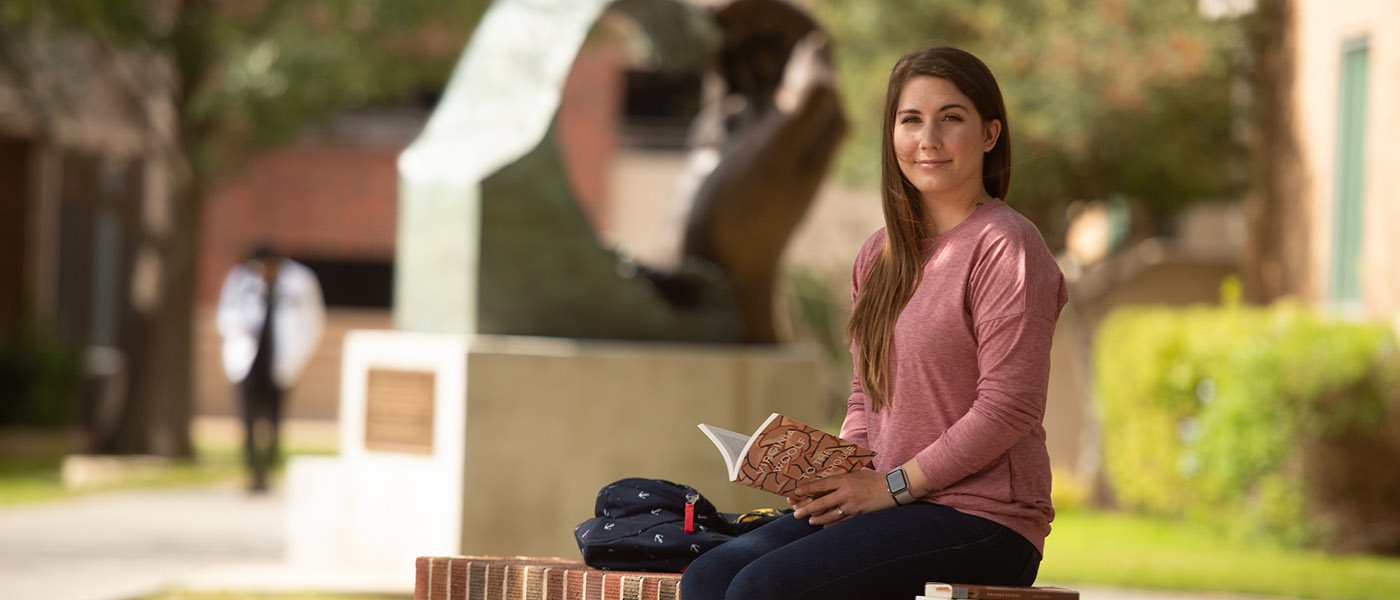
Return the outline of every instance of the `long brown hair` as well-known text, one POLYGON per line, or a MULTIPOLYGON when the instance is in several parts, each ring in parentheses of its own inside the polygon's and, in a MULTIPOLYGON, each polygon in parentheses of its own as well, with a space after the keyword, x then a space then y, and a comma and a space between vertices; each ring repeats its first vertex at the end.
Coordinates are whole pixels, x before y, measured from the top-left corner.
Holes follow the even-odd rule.
POLYGON ((889 369, 895 322, 921 280, 923 261, 921 241, 929 237, 919 192, 902 174, 894 152, 892 132, 901 93, 908 81, 916 77, 929 76, 945 79, 970 99, 984 123, 994 119, 1001 120, 1001 132, 993 148, 984 155, 982 178, 985 189, 992 197, 1005 199, 1011 176, 1011 140, 1003 98, 994 77, 986 65, 970 53, 952 47, 934 47, 905 54, 895 65, 890 76, 885 104, 882 139, 882 196, 886 233, 884 245, 860 288, 846 332, 847 340, 855 344, 858 360, 857 369, 874 412, 890 404, 889 369))

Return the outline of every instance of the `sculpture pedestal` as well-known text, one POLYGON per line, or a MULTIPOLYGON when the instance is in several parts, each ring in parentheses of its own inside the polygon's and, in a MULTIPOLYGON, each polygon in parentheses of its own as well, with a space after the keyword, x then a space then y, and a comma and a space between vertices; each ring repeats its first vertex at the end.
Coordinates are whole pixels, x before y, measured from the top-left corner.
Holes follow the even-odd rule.
POLYGON ((288 558, 294 562, 368 566, 411 564, 416 556, 465 554, 573 556, 577 551, 571 528, 592 516, 596 493, 603 485, 628 476, 661 478, 695 486, 723 511, 736 512, 765 506, 786 507, 781 498, 728 482, 721 455, 695 425, 704 422, 739 431, 755 428, 773 411, 821 426, 826 425, 825 374, 818 351, 809 347, 618 342, 531 337, 431 334, 396 331, 355 331, 346 336, 343 359, 339 457, 295 457, 288 466, 288 558))

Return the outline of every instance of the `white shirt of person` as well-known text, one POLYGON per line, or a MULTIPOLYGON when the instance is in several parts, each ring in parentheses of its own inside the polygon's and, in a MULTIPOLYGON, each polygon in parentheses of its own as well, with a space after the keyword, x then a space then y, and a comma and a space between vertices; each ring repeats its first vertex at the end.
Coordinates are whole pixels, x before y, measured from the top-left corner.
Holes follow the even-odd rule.
MULTIPOLYGON (((297 381, 317 347, 324 329, 325 309, 319 281, 311 269, 293 260, 281 258, 275 288, 272 373, 274 384, 286 391, 297 381)), ((217 314, 217 329, 223 338, 222 355, 224 369, 230 381, 240 383, 247 377, 258 349, 258 344, 267 310, 267 286, 263 278, 263 265, 257 261, 250 261, 234 267, 224 279, 217 314)))

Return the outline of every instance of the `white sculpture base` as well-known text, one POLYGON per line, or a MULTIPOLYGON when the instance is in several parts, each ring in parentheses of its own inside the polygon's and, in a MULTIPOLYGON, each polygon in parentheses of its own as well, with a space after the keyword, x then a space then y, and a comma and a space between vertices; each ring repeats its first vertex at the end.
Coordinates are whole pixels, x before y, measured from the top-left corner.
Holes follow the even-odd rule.
POLYGON ((288 466, 288 560, 299 563, 376 566, 411 564, 415 556, 465 554, 574 556, 578 553, 571 528, 591 517, 599 488, 624 476, 654 477, 693 485, 727 513, 786 505, 779 497, 728 482, 721 455, 695 425, 703 422, 743 432, 756 427, 773 411, 821 426, 828 426, 826 373, 815 348, 648 343, 497 336, 465 336, 387 331, 354 331, 347 335, 343 352, 339 457, 295 457, 288 466), (428 420, 405 399, 430 390, 431 414, 428 420))

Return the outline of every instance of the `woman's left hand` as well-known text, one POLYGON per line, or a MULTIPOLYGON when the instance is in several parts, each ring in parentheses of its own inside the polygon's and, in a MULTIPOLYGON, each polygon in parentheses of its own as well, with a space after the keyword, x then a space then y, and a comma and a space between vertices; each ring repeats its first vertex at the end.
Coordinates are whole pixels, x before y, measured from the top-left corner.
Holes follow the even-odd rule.
POLYGON ((828 526, 856 515, 893 507, 898 505, 890 494, 883 474, 872 469, 861 469, 856 471, 810 482, 797 487, 788 501, 795 509, 793 516, 797 518, 810 517, 809 524, 828 526))

